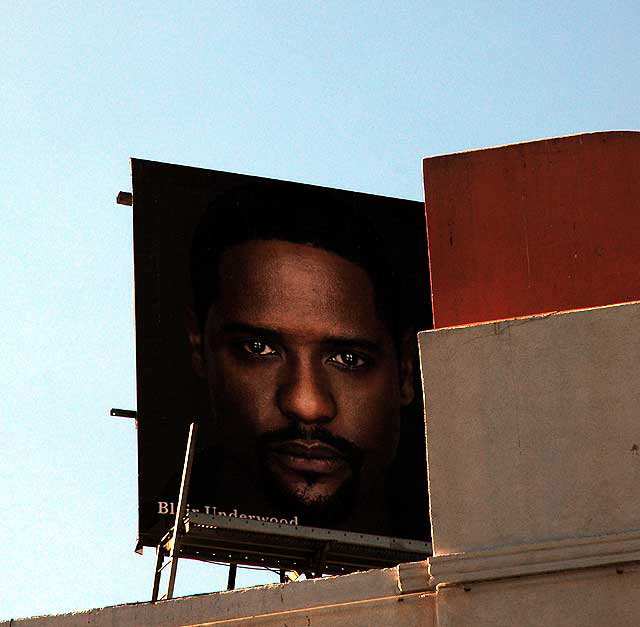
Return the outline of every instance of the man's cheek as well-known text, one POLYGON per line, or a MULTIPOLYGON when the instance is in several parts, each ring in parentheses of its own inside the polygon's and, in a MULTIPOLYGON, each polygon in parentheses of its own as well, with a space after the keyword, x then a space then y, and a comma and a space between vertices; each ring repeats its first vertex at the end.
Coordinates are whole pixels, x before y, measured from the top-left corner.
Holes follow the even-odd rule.
POLYGON ((272 399, 268 392, 270 386, 264 385, 254 379, 235 377, 227 380, 221 393, 216 394, 215 406, 227 417, 227 426, 225 430, 228 434, 253 440, 264 432, 283 427, 286 420, 276 410, 272 399))
POLYGON ((262 386, 258 377, 247 368, 244 368, 233 360, 229 359, 223 354, 217 354, 216 359, 212 362, 209 380, 216 397, 225 397, 231 401, 239 399, 247 399, 252 397, 256 393, 256 389, 262 386))
POLYGON ((394 456, 395 451, 399 437, 400 422, 398 403, 390 402, 390 396, 381 396, 359 406, 361 410, 358 415, 354 415, 350 423, 352 427, 351 438, 347 437, 364 450, 378 456, 381 462, 394 456))

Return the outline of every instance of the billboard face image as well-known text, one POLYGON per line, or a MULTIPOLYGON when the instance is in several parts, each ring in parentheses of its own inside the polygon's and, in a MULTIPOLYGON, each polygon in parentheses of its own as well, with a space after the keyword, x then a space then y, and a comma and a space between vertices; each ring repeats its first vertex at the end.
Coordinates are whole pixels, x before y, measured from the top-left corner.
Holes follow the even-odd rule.
POLYGON ((133 159, 132 163, 134 227, 139 473, 139 537, 141 545, 154 545, 173 523, 189 422, 199 421, 200 429, 188 501, 190 509, 211 514, 428 541, 429 535, 423 412, 418 385, 416 331, 431 328, 426 238, 422 203, 274 180, 133 159))

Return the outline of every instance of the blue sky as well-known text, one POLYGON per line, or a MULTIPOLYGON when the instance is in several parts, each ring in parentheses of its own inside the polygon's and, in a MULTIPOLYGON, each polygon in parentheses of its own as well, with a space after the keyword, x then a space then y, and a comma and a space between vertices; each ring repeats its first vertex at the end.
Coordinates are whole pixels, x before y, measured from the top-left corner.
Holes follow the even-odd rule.
MULTIPOLYGON (((0 619, 73 610, 149 599, 154 553, 133 554, 136 532, 136 438, 132 421, 108 417, 110 407, 135 408, 131 210, 114 204, 117 191, 131 189, 128 157, 132 156, 416 199, 422 199, 420 166, 424 156, 588 131, 639 128, 640 108, 638 28, 640 11, 637 1, 585 2, 255 2, 113 3, 47 2, 8 2, 0 26, 0 145, 4 152, 0 173, 0 285, 0 454, 0 532, 2 536, 0 619)), ((225 569, 181 561, 176 590, 178 594, 216 590, 226 586, 225 569)), ((239 585, 275 579, 243 570, 239 585)))

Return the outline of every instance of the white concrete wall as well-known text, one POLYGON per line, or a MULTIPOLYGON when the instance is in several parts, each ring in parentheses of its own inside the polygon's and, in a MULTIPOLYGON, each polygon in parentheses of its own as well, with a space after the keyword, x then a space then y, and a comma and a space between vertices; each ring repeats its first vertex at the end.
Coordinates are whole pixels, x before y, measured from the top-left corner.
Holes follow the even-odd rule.
MULTIPOLYGON (((435 607, 433 592, 402 592, 397 567, 335 577, 180 598, 152 603, 140 603, 98 609, 70 614, 14 620, 0 623, 0 627, 129 627, 244 626, 248 625, 302 627, 327 627, 341 625, 352 627, 371 627, 377 625, 409 627, 433 627, 435 607)), ((422 574, 422 590, 426 589, 428 582, 425 566, 417 566, 422 574)))
POLYGON ((640 530, 640 303, 606 307, 420 333, 421 360, 427 421, 428 461, 434 552, 437 556, 492 547, 640 530))
MULTIPOLYGON (((609 566, 533 576, 515 577, 493 581, 440 586, 436 592, 411 592, 399 594, 395 569, 358 574, 325 580, 295 583, 188 597, 154 603, 144 603, 110 607, 63 615, 22 619, 0 623, 0 627, 201 627, 209 626, 316 627, 481 627, 636 627, 640 622, 640 571, 637 565, 620 567, 609 566)), ((411 577, 421 577, 421 564, 407 565, 411 577)))
POLYGON ((504 580, 473 584, 439 588, 436 597, 437 624, 441 627, 637 627, 640 623, 640 573, 636 567, 618 572, 615 567, 607 567, 531 577, 517 577, 504 580))

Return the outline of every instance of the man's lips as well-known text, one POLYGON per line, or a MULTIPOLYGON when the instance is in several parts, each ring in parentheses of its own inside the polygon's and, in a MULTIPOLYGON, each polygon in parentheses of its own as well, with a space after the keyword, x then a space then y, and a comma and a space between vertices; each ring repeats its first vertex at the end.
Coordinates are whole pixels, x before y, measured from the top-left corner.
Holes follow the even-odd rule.
POLYGON ((307 473, 311 472, 321 474, 332 474, 347 465, 347 460, 344 454, 332 446, 319 441, 291 440, 274 444, 269 447, 270 456, 274 456, 276 463, 291 471, 307 473))
POLYGON ((277 452, 311 459, 314 458, 320 459, 333 458, 344 458, 345 455, 332 446, 322 442, 318 441, 291 440, 284 442, 275 444, 270 448, 277 452))

